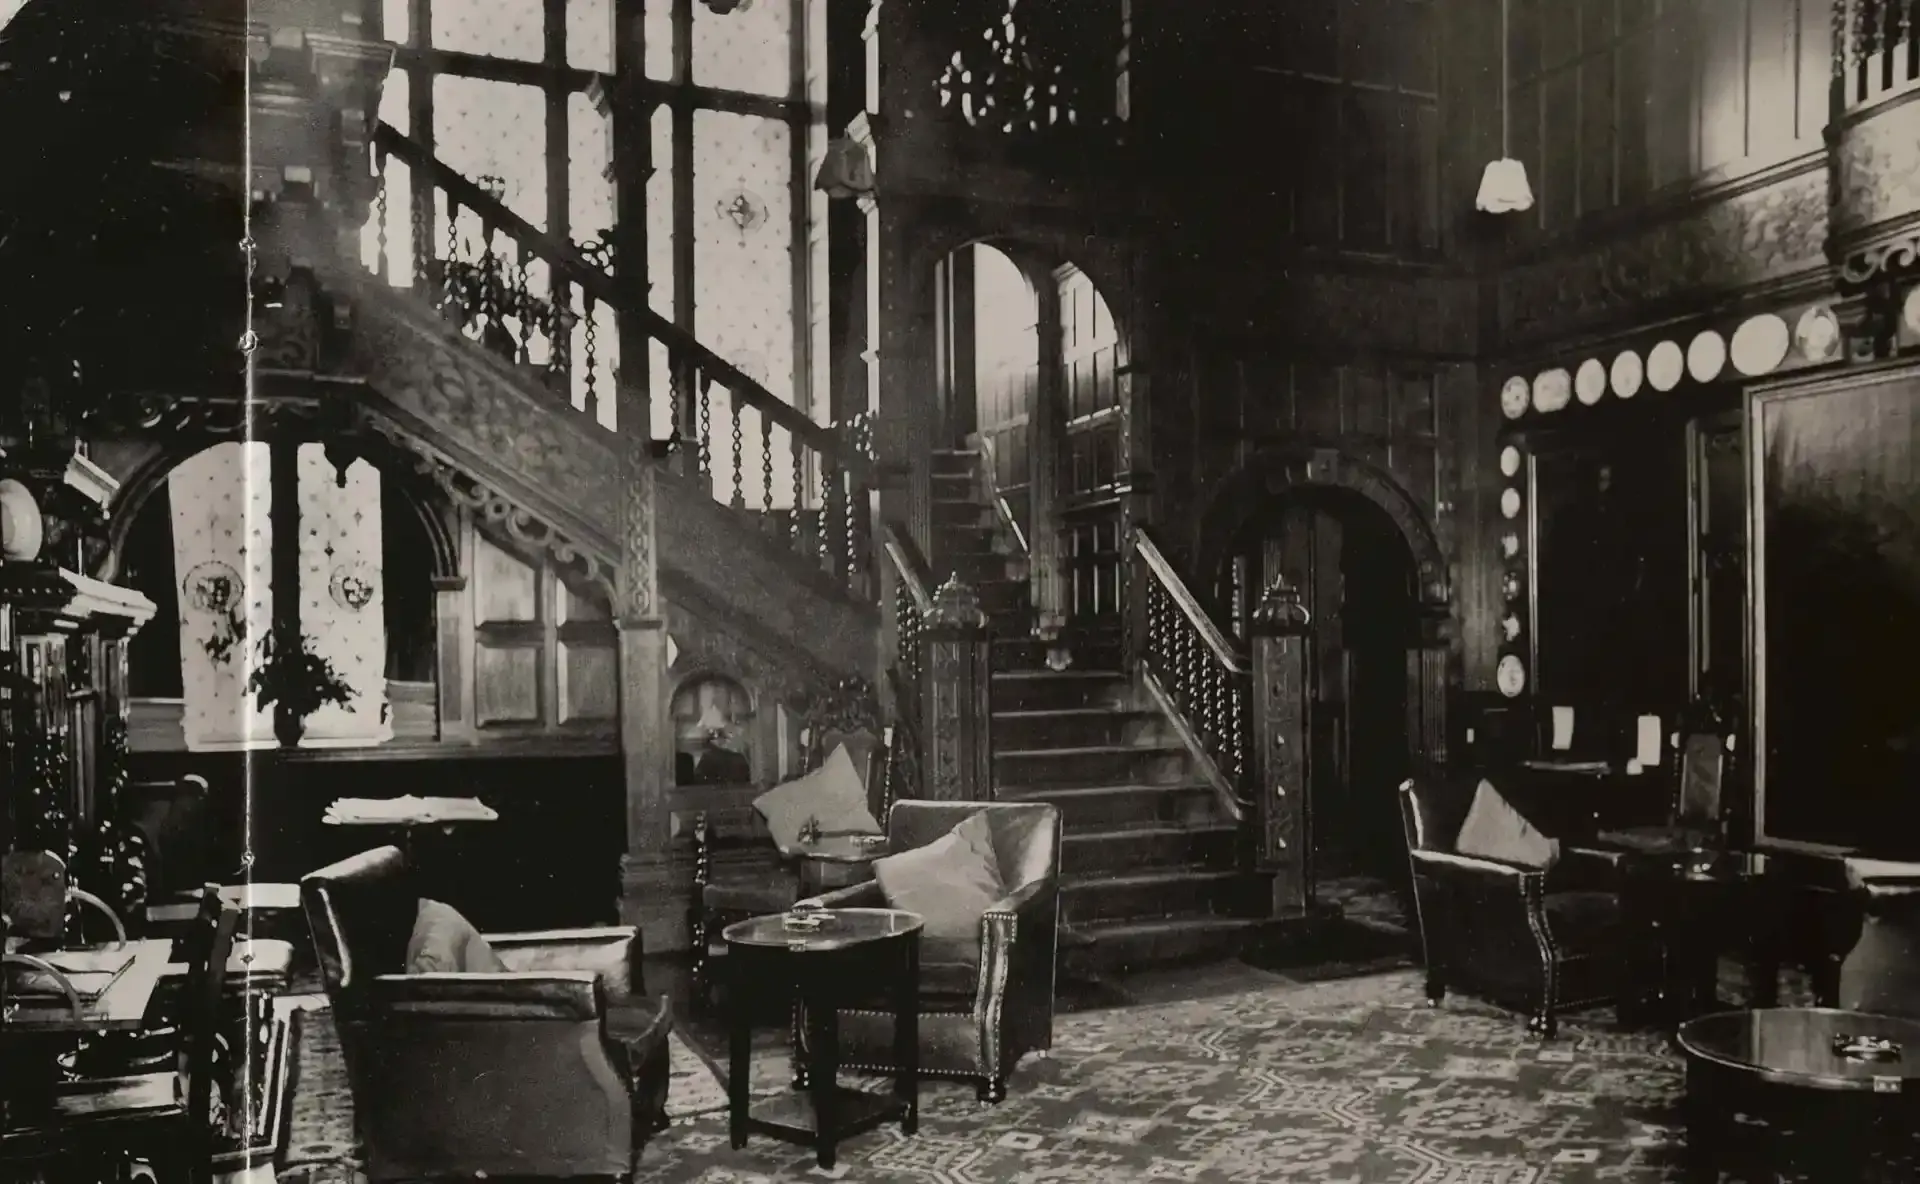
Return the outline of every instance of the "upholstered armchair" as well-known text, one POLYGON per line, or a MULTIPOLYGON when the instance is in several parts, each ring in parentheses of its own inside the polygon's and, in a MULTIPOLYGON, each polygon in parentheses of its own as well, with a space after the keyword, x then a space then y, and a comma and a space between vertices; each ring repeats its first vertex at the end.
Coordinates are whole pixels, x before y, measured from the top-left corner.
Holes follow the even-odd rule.
POLYGON ((1435 787, 1409 780, 1400 787, 1402 818, 1411 863, 1416 911, 1425 956, 1428 999, 1439 1004, 1448 989, 1458 988, 1528 1012, 1530 1030, 1550 1040, 1557 1032, 1557 1016, 1564 1011, 1616 1000, 1626 980, 1629 945, 1613 885, 1619 873, 1615 861, 1603 853, 1567 849, 1548 870, 1459 853, 1455 848, 1469 794, 1446 794, 1435 787))
MULTIPOLYGON (((890 849, 898 853, 931 844, 977 811, 986 813, 1005 896, 988 909, 974 938, 958 942, 923 938, 921 956, 920 1073, 974 1080, 981 1100, 996 1103, 1005 1098, 1008 1078, 1024 1054, 1050 1051, 1057 961, 1061 827, 1058 807, 1043 803, 991 803, 903 800, 893 803, 886 823, 890 849)), ((841 1064, 849 1068, 890 1071, 894 1018, 878 994, 869 1005, 844 1008, 838 1018, 841 1064)), ((887 907, 886 896, 876 880, 811 898, 827 908, 887 907)))
POLYGON ((1857 908, 1858 934, 1838 967, 1837 1007, 1848 1010, 1920 1018, 1920 863, 1900 864, 1854 859, 1847 861, 1847 879, 1857 908))
POLYGON ((1600 831, 1596 837, 1598 846, 1652 855, 1706 855, 1724 848, 1725 783, 1730 745, 1729 731, 1710 707, 1696 707, 1679 735, 1671 795, 1664 817, 1654 825, 1600 831))
POLYGON ((486 936, 507 973, 403 973, 420 898, 401 852, 390 846, 365 852, 305 876, 300 886, 325 985, 335 1013, 371 1181, 455 1176, 630 1176, 646 1139, 664 1124, 670 1016, 665 1005, 644 998, 640 938, 630 927, 486 936))

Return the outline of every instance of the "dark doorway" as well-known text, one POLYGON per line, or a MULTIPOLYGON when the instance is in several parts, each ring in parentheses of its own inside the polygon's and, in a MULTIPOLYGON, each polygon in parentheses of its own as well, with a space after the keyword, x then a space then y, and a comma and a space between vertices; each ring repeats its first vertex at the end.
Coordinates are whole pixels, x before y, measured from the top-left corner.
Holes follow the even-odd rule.
POLYGON ((1328 487, 1295 489, 1276 496, 1254 515, 1230 552, 1222 585, 1237 629, 1244 635, 1247 616, 1277 572, 1298 588, 1312 613, 1308 753, 1315 881, 1363 875, 1401 886, 1408 870, 1395 793, 1412 766, 1408 739, 1409 651, 1417 646, 1415 565, 1409 548, 1388 513, 1356 492, 1328 487))

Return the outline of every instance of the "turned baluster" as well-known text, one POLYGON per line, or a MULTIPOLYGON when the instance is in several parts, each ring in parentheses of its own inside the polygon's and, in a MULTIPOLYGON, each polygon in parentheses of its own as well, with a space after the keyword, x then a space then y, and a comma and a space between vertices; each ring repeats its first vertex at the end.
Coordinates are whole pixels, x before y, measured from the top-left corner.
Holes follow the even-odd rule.
MULTIPOLYGON (((760 411, 757 417, 759 422, 762 485, 761 494, 762 528, 772 533, 778 533, 778 525, 774 513, 773 423, 770 415, 760 411)), ((799 512, 797 502, 793 513, 799 512)))
POLYGON ((731 478, 732 486, 729 505, 736 509, 745 509, 744 484, 744 436, 742 424, 743 401, 738 391, 728 388, 731 429, 731 478))

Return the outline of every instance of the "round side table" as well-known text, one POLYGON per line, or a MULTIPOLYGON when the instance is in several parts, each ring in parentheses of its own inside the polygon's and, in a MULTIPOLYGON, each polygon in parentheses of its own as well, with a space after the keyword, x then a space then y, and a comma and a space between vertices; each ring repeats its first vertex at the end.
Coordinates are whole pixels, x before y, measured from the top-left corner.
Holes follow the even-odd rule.
POLYGON ((750 1133, 760 1133, 813 1148, 821 1169, 833 1170, 838 1141, 895 1120, 907 1136, 916 1132, 918 1115, 918 1000, 921 917, 897 909, 815 910, 816 926, 796 929, 791 914, 762 915, 724 929, 731 991, 729 1090, 730 1134, 733 1147, 744 1148, 750 1133), (849 991, 876 982, 887 982, 896 1019, 895 1088, 890 1096, 839 1087, 837 1007, 849 991), (796 1009, 795 1039, 805 1025, 805 1037, 796 1053, 805 1073, 794 1091, 753 1104, 751 1097, 751 1019, 772 993, 785 993, 796 1009))

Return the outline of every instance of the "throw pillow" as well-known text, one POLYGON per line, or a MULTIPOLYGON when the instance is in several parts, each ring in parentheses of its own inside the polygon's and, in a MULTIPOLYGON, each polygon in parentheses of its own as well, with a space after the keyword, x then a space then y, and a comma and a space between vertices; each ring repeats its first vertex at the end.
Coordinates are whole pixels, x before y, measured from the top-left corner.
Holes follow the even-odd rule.
POLYGON ((1461 855, 1483 858, 1535 869, 1550 868, 1559 858, 1559 841, 1547 836, 1525 818, 1485 779, 1479 782, 1471 807, 1455 841, 1455 851, 1461 855))
POLYGON ((929 941, 971 941, 977 959, 977 941, 981 917, 1006 891, 1001 881, 991 828, 985 810, 969 816, 947 833, 925 846, 885 857, 873 864, 875 877, 891 907, 918 914, 924 920, 923 938, 929 941))
POLYGON ((405 972, 409 974, 458 972, 467 973, 501 973, 507 969, 477 929, 452 907, 423 897, 419 902, 415 923, 407 947, 405 972))
POLYGON ((796 847, 799 834, 810 818, 816 820, 822 833, 880 833, 881 827, 868 808, 866 788, 845 746, 837 746, 817 770, 772 788, 752 803, 765 822, 775 843, 784 852, 796 847))

